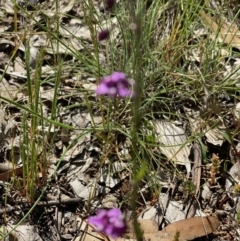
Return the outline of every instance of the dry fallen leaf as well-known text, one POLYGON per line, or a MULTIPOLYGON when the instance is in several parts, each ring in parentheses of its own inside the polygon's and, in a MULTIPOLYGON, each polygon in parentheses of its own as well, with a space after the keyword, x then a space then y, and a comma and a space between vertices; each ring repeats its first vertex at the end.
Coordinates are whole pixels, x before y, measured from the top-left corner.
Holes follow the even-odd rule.
POLYGON ((195 217, 184 220, 178 221, 166 227, 165 232, 174 236, 176 234, 176 230, 180 231, 180 239, 178 240, 191 240, 200 237, 204 236, 211 233, 217 229, 219 225, 219 221, 216 217, 212 216, 213 217, 195 217))
POLYGON ((224 43, 236 48, 240 49, 240 32, 238 29, 237 25, 233 22, 230 24, 226 23, 224 19, 213 17, 212 17, 201 10, 200 13, 200 15, 203 21, 209 28, 215 36, 219 41, 220 42, 224 42, 224 43))
POLYGON ((11 230, 12 232, 9 237, 9 240, 24 241, 42 241, 42 239, 38 234, 36 231, 36 228, 32 225, 19 225, 13 232, 11 227, 8 227, 8 228, 9 233, 11 230))
POLYGON ((181 128, 177 126, 173 123, 169 121, 155 121, 153 124, 155 131, 157 135, 157 138, 160 144, 159 148, 162 152, 169 160, 173 161, 177 164, 181 165, 185 165, 188 174, 190 174, 191 170, 191 164, 189 159, 190 151, 190 145, 187 144, 187 136, 184 129, 181 128))
MULTIPOLYGON (((150 233, 151 232, 144 232, 144 225, 141 225, 142 229, 144 233, 144 239, 146 240, 157 241, 170 241, 174 240, 174 235, 175 237, 177 230, 179 233, 179 241, 192 240, 196 238, 202 237, 207 235, 211 233, 217 229, 219 225, 219 221, 216 217, 212 216, 210 217, 195 217, 182 220, 175 222, 167 226, 164 230, 150 233)), ((125 235, 125 238, 120 238, 116 240, 118 241, 125 241, 134 238, 134 234, 132 233, 128 233, 128 235, 125 235)), ((148 228, 148 225, 145 226, 148 228)))
MULTIPOLYGON (((143 220, 138 220, 139 224, 140 224, 141 228, 144 232, 145 233, 153 233, 158 232, 158 226, 157 222, 156 222, 152 220, 147 220, 141 219, 143 220)), ((133 223, 132 220, 128 222, 128 225, 129 233, 133 233, 134 231, 133 223)), ((128 236, 128 234, 125 235, 128 236)))
POLYGON ((207 142, 211 143, 213 145, 218 146, 222 146, 223 143, 225 139, 224 138, 220 130, 218 129, 222 127, 223 130, 224 126, 220 126, 213 128, 212 128, 207 125, 206 129, 207 129, 209 130, 205 133, 206 139, 207 137, 207 142))
POLYGON ((3 78, 1 83, 0 84, 0 96, 4 97, 8 99, 13 100, 15 97, 18 91, 16 87, 17 86, 10 85, 6 79, 4 78, 3 78))

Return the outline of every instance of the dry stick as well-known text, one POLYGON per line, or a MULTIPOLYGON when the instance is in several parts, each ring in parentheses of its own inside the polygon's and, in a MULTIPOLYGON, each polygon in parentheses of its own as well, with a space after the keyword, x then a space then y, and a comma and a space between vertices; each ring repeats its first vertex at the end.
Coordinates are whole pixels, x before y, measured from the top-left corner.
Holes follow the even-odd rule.
MULTIPOLYGON (((200 208, 201 206, 198 200, 199 194, 201 175, 201 168, 202 162, 201 164, 202 159, 202 155, 200 146, 199 142, 195 141, 194 146, 194 164, 192 169, 192 173, 193 181, 196 186, 195 195, 195 200, 199 207, 200 208)), ((202 221, 202 223, 207 237, 208 237, 208 233, 202 216, 201 215, 202 221)))
POLYGON ((5 181, 10 178, 14 175, 18 175, 22 174, 23 170, 22 171, 22 167, 16 167, 9 169, 11 167, 8 165, 5 164, 7 163, 0 163, 0 181, 5 181))
MULTIPOLYGON (((61 216, 62 212, 62 210, 61 212, 56 204, 55 208, 55 212, 54 223, 56 229, 56 233, 58 241, 61 241, 61 238, 60 231, 59 231, 61 226, 62 214, 61 216)), ((60 194, 59 188, 58 189, 58 199, 61 197, 59 196, 60 194)))
POLYGON ((195 184, 196 188, 195 194, 197 195, 199 191, 200 187, 201 173, 201 168, 202 162, 201 164, 202 158, 201 149, 199 143, 196 141, 195 140, 194 147, 194 164, 192 168, 192 173, 193 183, 195 184))
POLYGON ((185 218, 189 218, 194 216, 195 214, 197 202, 197 198, 199 195, 200 184, 201 176, 201 162, 202 158, 201 149, 199 144, 196 140, 193 146, 194 159, 194 163, 191 171, 192 175, 192 181, 194 184, 196 188, 195 193, 195 195, 187 206, 186 208, 187 212, 186 213, 185 218))
MULTIPOLYGON (((84 200, 81 198, 70 198, 68 199, 61 200, 45 201, 41 201, 36 205, 39 206, 52 206, 64 204, 69 204, 81 202, 84 200)), ((18 204, 18 203, 15 204, 16 206, 4 208, 0 209, 0 214, 5 214, 3 213, 11 212, 17 210, 19 210, 21 208, 30 208, 33 204, 34 203, 27 202, 23 202, 18 204)))
POLYGON ((59 210, 57 206, 55 208, 55 214, 54 223, 56 231, 56 234, 58 241, 61 241, 61 237, 59 229, 59 210))

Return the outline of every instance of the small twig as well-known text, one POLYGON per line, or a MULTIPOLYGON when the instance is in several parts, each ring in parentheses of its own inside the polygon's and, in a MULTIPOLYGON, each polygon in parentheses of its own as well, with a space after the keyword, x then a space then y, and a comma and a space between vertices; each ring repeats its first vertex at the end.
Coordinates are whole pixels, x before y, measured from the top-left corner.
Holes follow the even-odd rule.
MULTIPOLYGON (((193 217, 195 214, 196 209, 196 205, 200 203, 198 202, 197 198, 198 198, 200 193, 199 193, 201 177, 201 166, 202 158, 201 149, 199 144, 196 140, 193 146, 194 160, 193 159, 194 163, 192 169, 192 181, 194 184, 196 188, 194 197, 193 197, 186 208, 187 212, 185 217, 188 218, 193 217)), ((200 204, 199 207, 200 209, 200 204)))
MULTIPOLYGON (((41 201, 36 205, 39 206, 53 206, 57 205, 66 204, 77 203, 83 201, 83 199, 81 198, 70 198, 68 199, 61 200, 47 201, 41 201)), ((20 208, 24 209, 32 207, 32 205, 35 203, 26 202, 22 202, 20 203, 16 203, 15 206, 11 207, 4 208, 0 209, 0 214, 1 214, 14 211, 17 210, 21 209, 20 208)))
POLYGON ((14 175, 18 175, 22 174, 23 170, 22 167, 17 167, 12 169, 12 167, 10 170, 10 166, 7 167, 5 163, 0 163, 1 164, 0 167, 0 179, 1 181, 5 181, 10 178, 14 175), (1 173, 2 172, 4 173, 1 173))
POLYGON ((199 192, 201 176, 201 164, 202 158, 201 149, 199 143, 196 141, 194 144, 193 148, 194 154, 194 164, 192 168, 192 178, 193 182, 196 186, 196 189, 195 194, 197 195, 198 191, 199 192))

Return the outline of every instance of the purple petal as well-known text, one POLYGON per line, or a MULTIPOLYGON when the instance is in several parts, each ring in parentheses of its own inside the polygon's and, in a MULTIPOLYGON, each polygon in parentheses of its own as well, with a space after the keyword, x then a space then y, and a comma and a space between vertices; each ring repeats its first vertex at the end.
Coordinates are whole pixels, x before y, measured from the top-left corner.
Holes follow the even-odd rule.
POLYGON ((125 73, 121 72, 113 72, 111 76, 111 80, 114 82, 123 81, 121 80, 126 80, 126 76, 125 73))
POLYGON ((123 220, 115 220, 113 223, 116 228, 124 228, 125 226, 125 222, 124 224, 123 220))
POLYGON ((96 230, 99 231, 104 231, 105 226, 107 225, 107 221, 103 219, 101 219, 97 217, 89 217, 88 220, 89 224, 93 225, 94 227, 95 225, 96 230))
POLYGON ((130 90, 126 88, 119 88, 118 90, 118 94, 120 97, 124 97, 133 96, 133 92, 130 90))
POLYGON ((104 232, 108 235, 111 236, 112 236, 114 228, 111 224, 108 224, 105 228, 104 232))
POLYGON ((112 87, 108 89, 108 93, 107 94, 112 97, 115 97, 117 94, 117 88, 116 87, 112 87))
POLYGON ((97 215, 88 218, 88 222, 94 226, 95 226, 96 230, 99 231, 104 232, 105 234, 110 236, 115 239, 122 235, 126 230, 127 228, 125 221, 121 212, 119 208, 112 208, 114 209, 107 210, 101 209, 97 211, 97 215))
POLYGON ((116 208, 114 208, 110 209, 107 213, 107 215, 110 219, 112 217, 117 218, 121 218, 122 217, 122 213, 121 213, 120 209, 116 208))
POLYGON ((111 97, 112 98, 119 96, 124 98, 129 96, 132 97, 133 97, 135 93, 134 92, 132 89, 133 88, 131 83, 130 82, 127 78, 125 73, 123 72, 114 72, 109 76, 107 76, 103 77, 100 81, 100 83, 95 92, 99 95, 107 95, 111 97))
POLYGON ((103 77, 100 81, 100 83, 107 84, 109 84, 111 81, 111 76, 107 76, 103 77))
POLYGON ((106 84, 102 83, 97 87, 97 89, 95 91, 96 94, 99 95, 103 95, 108 93, 109 89, 109 88, 106 84))
POLYGON ((105 230, 105 233, 115 239, 116 238, 117 238, 123 234, 124 234, 126 230, 126 226, 125 226, 122 228, 118 228, 112 225, 108 225, 105 230))
POLYGON ((104 209, 98 209, 97 214, 95 217, 102 218, 103 217, 107 217, 108 211, 104 209))

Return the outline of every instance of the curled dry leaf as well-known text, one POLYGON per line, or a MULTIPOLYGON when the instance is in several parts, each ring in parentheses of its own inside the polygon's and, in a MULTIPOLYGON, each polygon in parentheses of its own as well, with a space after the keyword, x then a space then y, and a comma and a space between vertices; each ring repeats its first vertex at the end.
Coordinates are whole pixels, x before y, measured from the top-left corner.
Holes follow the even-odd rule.
MULTIPOLYGON (((145 225, 141 225, 142 229, 144 233, 144 239, 146 240, 157 241, 173 241, 176 234, 178 230, 179 236, 178 241, 192 240, 196 238, 202 237, 212 233, 213 232, 217 229, 219 225, 219 221, 216 217, 212 216, 210 217, 195 217, 175 222, 167 226, 164 230, 160 231, 152 232, 145 232, 144 229, 145 225)), ((130 234, 123 236, 126 238, 120 238, 116 240, 118 241, 126 241, 135 237, 133 233, 128 233, 130 234)), ((149 227, 149 223, 146 227, 147 228, 149 227)))

